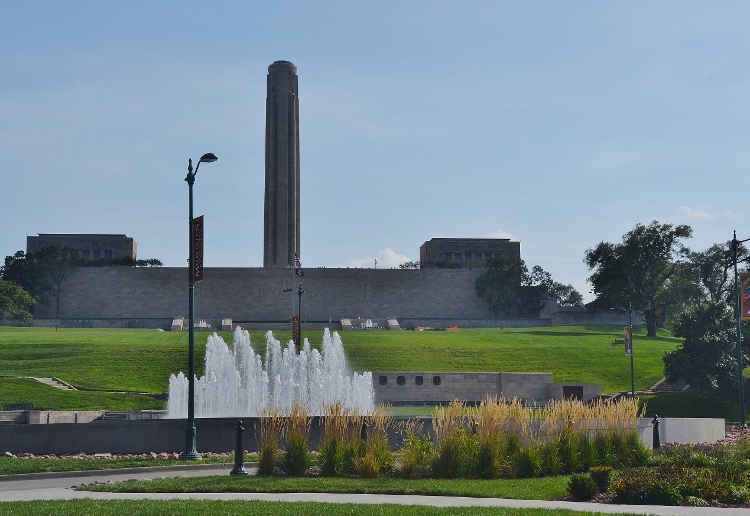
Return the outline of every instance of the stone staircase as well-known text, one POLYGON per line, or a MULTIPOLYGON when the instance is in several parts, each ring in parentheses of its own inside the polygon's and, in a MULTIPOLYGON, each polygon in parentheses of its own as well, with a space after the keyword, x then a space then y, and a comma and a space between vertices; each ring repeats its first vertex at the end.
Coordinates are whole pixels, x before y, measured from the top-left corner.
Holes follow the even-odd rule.
POLYGON ((647 393, 652 394, 669 393, 682 391, 686 390, 691 386, 684 380, 680 380, 675 383, 667 383, 666 378, 662 378, 647 391, 647 393))
POLYGON ((33 379, 37 381, 56 388, 64 390, 77 390, 75 387, 57 378, 53 377, 34 377, 33 379))

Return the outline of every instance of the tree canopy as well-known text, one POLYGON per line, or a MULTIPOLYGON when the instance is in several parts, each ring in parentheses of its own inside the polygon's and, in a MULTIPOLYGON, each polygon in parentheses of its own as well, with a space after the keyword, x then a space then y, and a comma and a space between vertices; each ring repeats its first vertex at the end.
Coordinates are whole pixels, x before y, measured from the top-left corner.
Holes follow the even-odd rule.
POLYGON ((593 306, 604 309, 630 304, 643 312, 646 319, 648 336, 655 336, 657 310, 663 307, 665 303, 673 303, 674 296, 667 295, 671 280, 675 279, 680 269, 679 264, 685 262, 688 251, 682 244, 680 240, 692 237, 692 229, 686 225, 661 224, 657 221, 653 221, 647 226, 640 224, 623 236, 622 243, 617 244, 602 242, 595 247, 586 251, 584 262, 593 272, 588 280, 593 286, 597 298, 593 306))
MULTIPOLYGON (((693 387, 708 390, 710 398, 716 390, 733 391, 737 390, 739 385, 739 370, 737 356, 736 322, 733 311, 722 301, 709 301, 695 304, 687 308, 685 312, 677 316, 673 332, 675 336, 685 338, 684 342, 677 350, 665 353, 663 359, 665 366, 665 375, 668 381, 673 382, 684 379, 693 387)), ((743 349, 743 363, 747 361, 747 349, 743 349)))
POLYGON ((10 320, 14 321, 27 322, 32 319, 32 315, 29 309, 34 303, 33 297, 19 285, 13 282, 4 280, 0 280, 0 320, 10 320))
POLYGON ((534 266, 530 273, 523 259, 500 257, 484 261, 486 271, 483 275, 479 276, 475 282, 475 291, 480 298, 486 301, 497 317, 501 312, 509 316, 514 313, 519 316, 534 314, 539 308, 539 303, 542 293, 547 292, 553 298, 567 302, 581 301, 582 297, 571 285, 564 285, 553 280, 551 275, 539 266, 534 266))

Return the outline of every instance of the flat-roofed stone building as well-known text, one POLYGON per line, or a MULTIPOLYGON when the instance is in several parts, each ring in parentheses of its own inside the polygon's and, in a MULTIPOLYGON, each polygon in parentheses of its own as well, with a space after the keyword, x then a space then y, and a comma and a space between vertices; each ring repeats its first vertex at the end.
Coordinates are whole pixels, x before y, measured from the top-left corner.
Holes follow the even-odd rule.
POLYGON ((26 254, 36 252, 48 245, 57 245, 61 247, 69 247, 79 252, 80 256, 84 258, 97 259, 103 258, 115 260, 125 258, 137 259, 137 245, 134 239, 122 234, 37 234, 37 236, 27 236, 26 254))
POLYGON ((428 262, 459 262, 462 268, 468 268, 479 264, 488 259, 502 257, 520 259, 520 242, 507 239, 473 238, 433 238, 420 246, 420 261, 423 265, 428 262))

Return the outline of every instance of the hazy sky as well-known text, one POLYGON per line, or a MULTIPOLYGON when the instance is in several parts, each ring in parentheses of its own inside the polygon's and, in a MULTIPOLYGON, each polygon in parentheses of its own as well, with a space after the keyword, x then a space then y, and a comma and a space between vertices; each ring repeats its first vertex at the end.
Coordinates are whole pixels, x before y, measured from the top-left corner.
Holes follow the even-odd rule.
POLYGON ((433 237, 509 237, 520 241, 527 265, 540 265, 562 283, 572 283, 590 299, 583 253, 601 241, 617 241, 637 223, 662 222, 689 224, 695 231, 688 245, 697 251, 730 239, 735 228, 740 239, 750 237, 750 212, 742 208, 750 155, 750 2, 371 1, 323 2, 70 1, 0 0, 0 192, 0 255, 25 249, 26 236, 41 233, 123 233, 136 239, 140 258, 159 258, 168 266, 185 266, 188 252, 186 160, 214 151, 220 161, 202 165, 195 184, 195 215, 206 215, 205 266, 259 267, 262 263, 266 68, 275 60, 292 60, 299 73, 301 164, 301 260, 305 267, 366 266, 388 267, 419 258, 419 245, 433 237))

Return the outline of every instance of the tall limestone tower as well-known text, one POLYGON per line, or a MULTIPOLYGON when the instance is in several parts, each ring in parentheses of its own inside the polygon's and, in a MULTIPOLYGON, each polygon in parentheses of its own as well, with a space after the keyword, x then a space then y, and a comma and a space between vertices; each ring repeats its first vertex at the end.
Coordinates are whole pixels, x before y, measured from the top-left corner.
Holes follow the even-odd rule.
POLYGON ((287 61, 277 61, 269 66, 267 80, 266 121, 264 231, 264 267, 289 267, 294 265, 294 253, 299 257, 300 243, 299 103, 298 98, 298 79, 296 66, 287 61))

